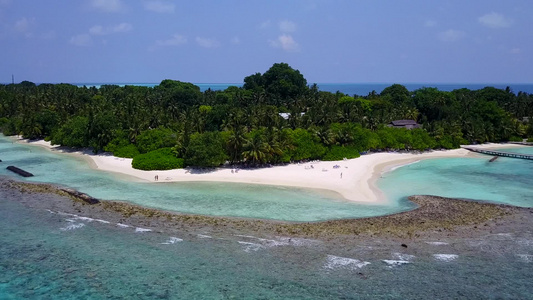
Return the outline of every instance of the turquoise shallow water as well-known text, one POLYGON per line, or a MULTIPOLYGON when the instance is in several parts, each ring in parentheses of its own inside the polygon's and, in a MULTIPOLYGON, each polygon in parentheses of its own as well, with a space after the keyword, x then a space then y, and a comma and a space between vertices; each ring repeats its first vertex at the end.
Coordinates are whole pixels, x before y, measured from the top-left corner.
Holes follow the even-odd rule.
MULTIPOLYGON (((68 155, 53 152, 36 146, 14 143, 11 138, 0 136, 0 157, 3 166, 14 165, 32 173, 36 176, 25 180, 0 167, 0 175, 14 176, 19 180, 53 183, 71 187, 101 199, 125 201, 149 207, 186 213, 225 216, 245 217, 294 221, 315 221, 331 219, 353 218, 383 215, 412 209, 416 207, 405 198, 414 194, 423 194, 484 200, 526 207, 533 207, 533 198, 531 194, 533 183, 533 161, 503 158, 489 164, 490 156, 480 156, 476 158, 453 158, 425 160, 399 168, 384 175, 378 182, 378 186, 386 195, 391 202, 386 205, 369 205, 343 201, 337 194, 320 192, 304 189, 257 185, 218 183, 166 183, 156 184, 140 182, 89 168, 85 160, 68 155)), ((533 154, 533 147, 521 147, 504 150, 533 154)))
POLYGON ((512 233, 495 234, 457 243, 428 245, 423 250, 410 244, 408 249, 401 248, 399 243, 367 242, 355 238, 343 245, 303 239, 275 237, 270 240, 232 234, 220 234, 210 237, 210 233, 176 232, 171 235, 156 231, 144 232, 132 227, 127 228, 40 209, 31 209, 9 199, 9 194, 0 190, 0 299, 528 299, 533 291, 531 283, 533 255, 533 236, 516 236, 512 233), (401 260, 406 262, 396 266, 387 260, 401 260))
MULTIPOLYGON (((508 204, 525 207, 533 207, 533 161, 501 157, 490 163, 491 156, 480 155, 475 158, 450 158, 423 160, 397 169, 383 175, 382 179, 378 183, 378 187, 384 191, 389 199, 401 199, 414 194, 433 195, 491 201, 492 202, 508 204)), ((510 152, 533 154, 533 147, 523 147, 519 148, 501 149, 510 152)))
MULTIPOLYGON (((398 242, 352 240, 343 244, 332 245, 321 241, 276 237, 265 239, 228 233, 194 232, 160 232, 85 219, 70 215, 25 207, 8 192, 0 190, 0 299, 529 299, 532 294, 533 237, 530 233, 497 233, 447 244, 428 240, 425 247, 400 247, 398 242), (408 261, 400 266, 390 263, 396 260, 408 261)), ((85 162, 28 145, 12 144, 9 139, 0 136, 0 175, 13 176, 4 170, 8 164, 17 165, 38 175, 31 180, 64 184, 104 199, 122 199, 149 206, 196 213, 237 215, 294 219, 329 217, 333 218, 383 214, 412 208, 404 199, 387 206, 366 206, 348 203, 307 190, 245 185, 207 184, 158 185, 127 181, 108 174, 89 169, 85 162)), ((502 158, 489 164, 490 156, 470 159, 427 160, 398 169, 385 175, 379 185, 389 197, 400 199, 410 194, 437 194, 489 200, 524 206, 532 206, 530 197, 532 166, 529 162, 502 158)), ((519 151, 533 151, 533 146, 519 151)))
POLYGON ((23 179, 0 167, 0 175, 14 176, 20 180, 53 183, 71 187, 100 199, 127 201, 144 206, 185 213, 299 221, 315 221, 331 219, 351 218, 381 215, 412 209, 414 206, 406 201, 393 202, 389 205, 371 205, 359 204, 343 200, 338 195, 303 189, 257 185, 218 183, 168 183, 154 184, 129 180, 108 173, 90 169, 87 163, 82 159, 67 155, 53 152, 39 147, 14 143, 11 138, 0 137, 0 157, 3 166, 14 165, 36 175, 27 179, 23 179))

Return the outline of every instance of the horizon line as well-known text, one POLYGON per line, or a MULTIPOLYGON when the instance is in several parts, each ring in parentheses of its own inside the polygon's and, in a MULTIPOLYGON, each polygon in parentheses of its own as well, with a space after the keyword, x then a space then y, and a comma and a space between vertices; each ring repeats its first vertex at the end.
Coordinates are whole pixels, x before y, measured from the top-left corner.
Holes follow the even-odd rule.
MULTIPOLYGON (((485 84, 504 85, 533 85, 533 83, 521 82, 314 82, 306 84, 310 86, 314 84, 320 85, 321 84, 336 84, 340 85, 359 84, 398 84, 402 85, 413 84, 421 85, 426 84, 451 85, 481 85, 485 84)), ((150 84, 159 85, 161 82, 115 82, 62 82, 59 81, 55 82, 31 82, 37 84, 61 84, 84 85, 125 85, 146 84, 150 84)), ((229 85, 234 84, 241 85, 245 82, 188 82, 194 84, 212 84, 229 85)), ((0 84, 7 85, 12 84, 11 82, 4 82, 0 84)), ((28 80, 22 80, 25 81, 30 81, 28 80)), ((18 83, 19 85, 22 81, 18 83)), ((186 82, 188 81, 181 81, 186 82)))

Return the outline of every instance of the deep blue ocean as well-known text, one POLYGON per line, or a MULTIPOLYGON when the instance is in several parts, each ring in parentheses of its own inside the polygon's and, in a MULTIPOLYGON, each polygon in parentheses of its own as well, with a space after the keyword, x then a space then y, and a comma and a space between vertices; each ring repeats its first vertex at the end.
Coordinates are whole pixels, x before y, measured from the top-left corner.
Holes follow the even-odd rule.
MULTIPOLYGON (((488 86, 503 89, 509 86, 514 93, 523 92, 530 94, 533 94, 533 84, 517 84, 495 83, 458 84, 452 83, 405 83, 403 84, 410 92, 425 87, 435 87, 442 91, 452 91, 456 89, 467 88, 471 90, 478 90, 488 86)), ((379 94, 384 89, 392 85, 394 83, 318 83, 319 90, 324 91, 332 92, 334 93, 338 91, 345 94, 352 95, 365 96, 374 91, 379 94)), ((223 90, 230 86, 242 87, 243 83, 194 83, 201 88, 202 92, 208 89, 215 90, 223 90)), ((105 84, 129 85, 153 87, 160 83, 73 83, 78 86, 85 86, 89 87, 93 86, 98 87, 105 84)))

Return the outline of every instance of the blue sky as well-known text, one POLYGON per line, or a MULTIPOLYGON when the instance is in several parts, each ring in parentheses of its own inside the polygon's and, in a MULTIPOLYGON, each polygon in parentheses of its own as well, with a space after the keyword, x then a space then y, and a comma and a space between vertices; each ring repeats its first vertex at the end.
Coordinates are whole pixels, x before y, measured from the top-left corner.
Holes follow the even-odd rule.
POLYGON ((17 82, 24 80, 55 83, 106 82, 110 83, 159 82, 165 78, 198 83, 238 83, 252 73, 266 71, 273 63, 284 62, 301 71, 310 83, 372 83, 533 83, 533 0, 492 1, 488 0, 453 1, 413 0, 409 1, 305 0, 282 1, 274 0, 199 0, 191 1, 143 0, 0 0, 0 82, 10 82, 13 73, 17 82))

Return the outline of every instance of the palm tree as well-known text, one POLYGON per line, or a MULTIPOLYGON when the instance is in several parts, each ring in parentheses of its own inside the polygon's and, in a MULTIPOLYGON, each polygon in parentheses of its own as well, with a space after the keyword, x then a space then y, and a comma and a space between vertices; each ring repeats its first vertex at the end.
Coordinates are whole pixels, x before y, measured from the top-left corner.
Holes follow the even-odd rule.
POLYGON ((329 128, 325 127, 317 127, 312 129, 316 137, 319 138, 322 143, 327 146, 333 144, 335 139, 333 134, 329 128))
POLYGON ((241 160, 242 152, 243 147, 248 143, 244 131, 242 127, 237 127, 236 130, 232 130, 227 142, 227 147, 229 154, 231 163, 237 162, 241 160))
POLYGON ((264 142, 262 136, 257 132, 251 135, 251 137, 248 141, 245 146, 246 151, 242 152, 243 157, 246 161, 250 161, 254 164, 262 163, 266 161, 267 156, 269 152, 269 148, 268 144, 264 142))

